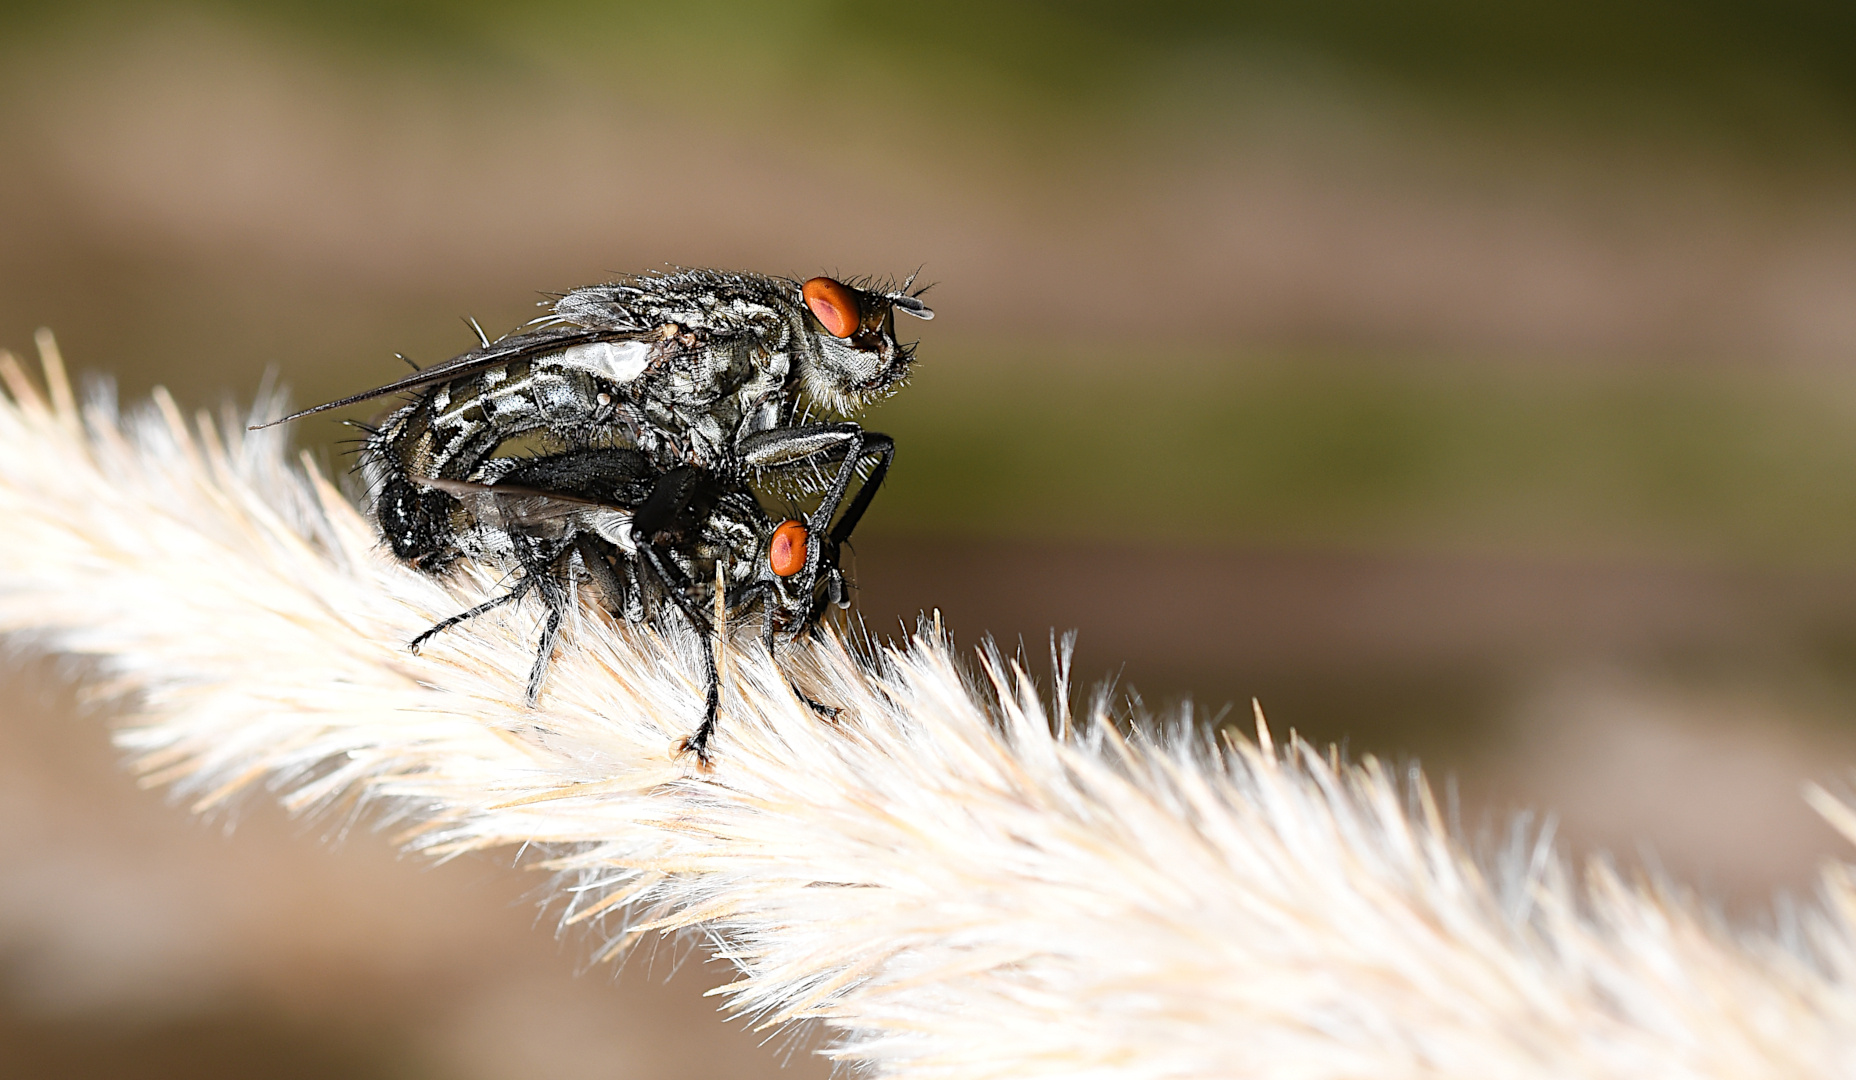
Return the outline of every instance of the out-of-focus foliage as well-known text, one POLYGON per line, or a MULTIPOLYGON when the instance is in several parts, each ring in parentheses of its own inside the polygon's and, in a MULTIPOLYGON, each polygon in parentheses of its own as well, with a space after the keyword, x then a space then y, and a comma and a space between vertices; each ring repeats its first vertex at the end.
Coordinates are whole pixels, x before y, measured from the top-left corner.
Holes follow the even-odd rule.
MULTIPOLYGON (((653 84, 667 94, 727 98, 750 88, 839 93, 907 109, 912 92, 952 96, 988 122, 1039 122, 1058 114, 1117 114, 1130 123, 1169 122, 1147 110, 1216 111, 1222 96, 1203 82, 1242 66, 1348 76, 1409 91, 1452 113, 1524 112, 1586 124, 1676 123, 1773 148, 1826 150, 1827 131, 1856 131, 1856 7, 1812 0, 1639 0, 1626 4, 1529 0, 1493 4, 1464 0, 1264 0, 1249 3, 971 0, 909 5, 833 0, 764 4, 735 0, 655 3, 548 0, 532 3, 425 0, 200 0, 199 9, 258 18, 351 45, 474 64, 510 65, 542 55, 624 83, 653 84), (1154 98, 1156 85, 1177 91, 1154 98)), ((77 4, 22 0, 0 6, 0 25, 15 33, 88 19, 112 21, 148 6, 100 0, 77 4)), ((742 98, 740 108, 797 110, 827 128, 837 117, 831 100, 742 98)), ((1845 137, 1829 140, 1839 152, 1851 149, 1845 137)))
POLYGON ((872 418, 899 438, 900 455, 877 530, 1074 537, 1123 542, 1231 539, 1289 547, 1568 552, 1843 565, 1856 538, 1856 386, 1828 386, 1822 375, 1725 367, 1534 369, 1503 365, 1361 363, 1309 357, 1172 359, 1156 366, 1149 356, 1070 357, 1068 363, 972 358, 950 370, 929 370, 872 418))

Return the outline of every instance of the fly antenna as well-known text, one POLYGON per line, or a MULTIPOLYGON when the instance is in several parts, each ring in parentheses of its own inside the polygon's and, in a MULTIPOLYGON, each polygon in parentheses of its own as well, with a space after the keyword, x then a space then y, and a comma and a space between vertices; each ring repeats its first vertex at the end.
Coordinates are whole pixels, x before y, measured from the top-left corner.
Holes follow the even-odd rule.
POLYGON ((930 320, 934 319, 934 312, 918 298, 932 287, 933 282, 913 292, 909 291, 924 266, 919 266, 908 277, 899 288, 887 295, 893 306, 919 319, 930 320))

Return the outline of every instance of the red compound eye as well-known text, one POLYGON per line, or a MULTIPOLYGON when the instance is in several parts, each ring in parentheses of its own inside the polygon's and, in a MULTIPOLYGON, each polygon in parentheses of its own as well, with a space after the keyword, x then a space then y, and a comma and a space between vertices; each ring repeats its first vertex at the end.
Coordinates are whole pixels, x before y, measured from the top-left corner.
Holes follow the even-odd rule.
POLYGON ((768 559, 773 572, 780 577, 790 577, 804 568, 807 558, 808 531, 803 522, 796 520, 787 520, 777 527, 770 542, 768 559))
POLYGON ((827 332, 838 338, 848 338, 858 330, 862 317, 856 296, 848 286, 828 277, 815 277, 805 282, 802 290, 806 304, 827 332))

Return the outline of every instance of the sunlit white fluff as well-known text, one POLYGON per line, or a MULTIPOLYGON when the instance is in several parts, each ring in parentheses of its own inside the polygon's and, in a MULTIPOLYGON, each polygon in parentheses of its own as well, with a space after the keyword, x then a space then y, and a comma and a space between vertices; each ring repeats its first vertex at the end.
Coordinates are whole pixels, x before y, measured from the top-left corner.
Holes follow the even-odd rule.
MULTIPOLYGON (((835 725, 816 718, 748 634, 729 649, 722 733, 708 774, 672 753, 701 708, 691 649, 587 614, 571 629, 538 709, 523 705, 534 616, 510 610, 455 628, 415 657, 404 643, 498 585, 483 572, 436 583, 385 558, 366 523, 316 473, 287 463, 276 433, 183 418, 168 397, 123 423, 101 402, 79 410, 46 338, 47 393, 6 357, 0 372, 0 628, 45 647, 97 658, 96 693, 120 696, 145 779, 183 791, 197 810, 262 787, 302 812, 363 803, 410 847, 433 854, 527 844, 558 871, 565 921, 598 928, 608 952, 642 937, 696 928, 740 969, 727 1000, 770 1025, 813 1017, 832 1031, 824 1051, 883 1075, 918 1077, 1856 1077, 1856 878, 1837 865, 1794 941, 1731 932, 1671 890, 1629 884, 1599 864, 1579 884, 1545 846, 1523 844, 1480 864, 1449 834, 1420 779, 1343 763, 1304 744, 1121 733, 1095 709, 1073 718, 1007 663, 983 661, 969 678, 933 633, 864 661, 834 639, 784 659, 815 696, 844 708, 835 725)), ((1820 808, 1854 835, 1856 814, 1818 792, 1820 808)))

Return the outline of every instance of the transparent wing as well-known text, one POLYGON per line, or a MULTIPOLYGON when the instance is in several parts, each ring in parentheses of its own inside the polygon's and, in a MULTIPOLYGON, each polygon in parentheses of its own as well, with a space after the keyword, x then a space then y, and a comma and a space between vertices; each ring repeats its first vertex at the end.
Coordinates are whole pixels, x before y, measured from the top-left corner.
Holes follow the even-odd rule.
POLYGON ((594 330, 572 325, 557 325, 538 330, 510 335, 490 344, 464 353, 373 389, 306 409, 256 427, 272 427, 322 412, 393 394, 420 390, 510 362, 556 353, 577 345, 638 340, 649 336, 650 332, 633 329, 619 330, 594 330))

